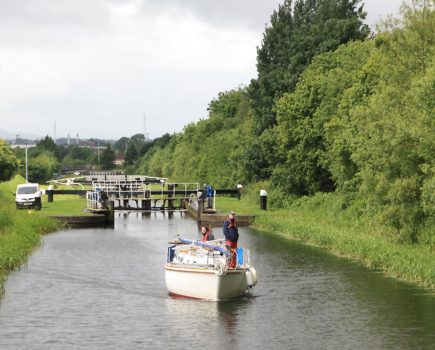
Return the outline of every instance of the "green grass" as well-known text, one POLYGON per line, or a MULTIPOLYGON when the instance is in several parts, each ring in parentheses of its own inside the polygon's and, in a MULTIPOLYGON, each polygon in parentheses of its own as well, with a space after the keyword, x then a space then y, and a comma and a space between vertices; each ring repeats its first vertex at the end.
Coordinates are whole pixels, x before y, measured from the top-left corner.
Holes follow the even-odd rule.
POLYGON ((0 183, 0 266, 0 295, 3 290, 3 284, 8 273, 22 265, 27 259, 28 255, 40 244, 40 235, 49 232, 56 230, 59 226, 58 222, 42 215, 35 211, 31 210, 15 210, 15 197, 12 195, 15 191, 17 185, 25 181, 22 177, 17 176, 11 181, 0 183))
POLYGON ((43 196, 42 205, 41 215, 46 216, 76 216, 91 215, 93 214, 85 210, 86 206, 86 199, 81 197, 77 195, 56 195, 53 202, 49 203, 47 201, 47 196, 43 196))
POLYGON ((241 200, 236 200, 238 199, 233 197, 227 196, 224 197, 219 195, 216 199, 216 208, 219 213, 227 213, 231 211, 236 212, 236 215, 257 215, 261 213, 259 209, 259 203, 257 208, 255 208, 254 203, 243 198, 243 196, 241 200))
POLYGON ((435 252, 433 247, 425 245, 413 244, 401 244, 394 240, 390 234, 387 227, 381 225, 370 217, 359 216, 351 210, 340 210, 339 198, 334 194, 320 194, 310 198, 303 198, 297 201, 287 209, 270 209, 266 211, 260 210, 258 189, 245 191, 240 201, 234 198, 226 197, 217 197, 217 207, 220 212, 226 212, 233 210, 238 214, 252 214, 257 216, 253 226, 263 231, 281 235, 290 239, 321 247, 338 256, 343 256, 356 261, 369 268, 383 271, 386 275, 417 284, 430 289, 435 289, 435 252))

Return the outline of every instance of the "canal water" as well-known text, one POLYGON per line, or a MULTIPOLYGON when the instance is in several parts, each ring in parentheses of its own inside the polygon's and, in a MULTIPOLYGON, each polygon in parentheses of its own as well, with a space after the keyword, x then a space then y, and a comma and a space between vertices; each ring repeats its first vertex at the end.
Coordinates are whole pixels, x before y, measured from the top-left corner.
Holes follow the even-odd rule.
MULTIPOLYGON (((167 244, 176 234, 195 239, 198 229, 195 222, 180 213, 168 214, 160 212, 148 214, 137 213, 119 214, 116 218, 115 229, 84 229, 63 231, 44 236, 43 244, 30 258, 26 267, 10 275, 5 286, 6 292, 0 302, 0 349, 268 349, 435 349, 435 298, 416 287, 384 277, 381 273, 367 271, 350 261, 332 256, 320 250, 244 228, 240 229, 240 244, 251 249, 251 256, 258 273, 259 281, 253 296, 225 302, 213 302, 172 298, 166 291, 163 268, 167 244)), ((214 228, 215 235, 221 236, 221 228, 214 228)))

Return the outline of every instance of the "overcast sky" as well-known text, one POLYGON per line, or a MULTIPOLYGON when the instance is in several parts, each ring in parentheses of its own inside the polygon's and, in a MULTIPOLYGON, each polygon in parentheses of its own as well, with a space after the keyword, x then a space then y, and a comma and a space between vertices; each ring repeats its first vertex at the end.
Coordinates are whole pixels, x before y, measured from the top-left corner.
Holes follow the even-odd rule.
MULTIPOLYGON (((144 118, 146 114, 146 130, 150 138, 181 131, 185 125, 207 116, 207 104, 220 92, 248 84, 256 75, 256 47, 260 44, 266 23, 281 0, 11 0, 0 0, 0 130, 16 133, 53 136, 54 121, 57 127, 57 137, 74 136, 78 133, 81 138, 97 137, 114 139, 143 132, 144 118)), ((371 25, 387 14, 397 14, 402 0, 364 0, 368 16, 367 23, 371 25)))

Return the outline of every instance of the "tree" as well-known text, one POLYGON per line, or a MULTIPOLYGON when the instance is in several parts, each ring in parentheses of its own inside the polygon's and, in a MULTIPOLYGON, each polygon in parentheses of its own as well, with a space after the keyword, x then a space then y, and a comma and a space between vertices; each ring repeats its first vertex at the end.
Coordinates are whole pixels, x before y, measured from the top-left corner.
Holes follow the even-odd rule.
POLYGON ((128 143, 130 139, 127 137, 122 137, 117 141, 115 142, 114 147, 114 151, 116 151, 125 152, 127 148, 128 143))
POLYGON ((44 138, 37 142, 36 147, 38 150, 43 151, 48 151, 53 153, 53 155, 57 156, 57 147, 55 143, 52 138, 51 139, 48 135, 44 138))
POLYGON ((144 155, 152 148, 154 143, 152 142, 154 141, 149 141, 145 142, 143 146, 141 148, 139 152, 139 157, 140 157, 144 155))
POLYGON ((420 72, 427 68, 435 54, 435 0, 413 0, 408 2, 404 2, 401 8, 402 18, 390 18, 380 23, 378 29, 381 33, 377 38, 377 45, 384 48, 384 53, 392 57, 397 65, 402 65, 408 72, 420 72))
POLYGON ((158 148, 163 148, 169 144, 173 137, 174 136, 167 133, 160 137, 153 140, 153 146, 160 147, 158 148))
POLYGON ((209 113, 210 118, 215 118, 218 114, 224 118, 233 118, 239 108, 241 103, 244 99, 245 89, 238 88, 240 89, 228 91, 218 93, 218 97, 212 100, 209 104, 207 109, 209 113))
POLYGON ((67 148, 63 146, 68 152, 66 156, 64 156, 61 162, 62 169, 83 168, 89 167, 94 161, 96 151, 87 147, 82 147, 75 145, 67 148))
POLYGON ((6 181, 11 179, 16 172, 18 168, 18 161, 9 145, 4 141, 0 139, 0 181, 6 181))
POLYGON ((317 55, 301 76, 295 90, 292 94, 285 94, 277 103, 277 118, 278 124, 273 133, 277 141, 273 154, 279 159, 273 169, 273 180, 281 189, 290 194, 302 195, 313 194, 318 191, 327 192, 335 190, 336 186, 330 170, 331 163, 335 163, 344 155, 340 152, 336 152, 328 164, 330 150, 325 135, 327 134, 326 125, 337 113, 344 94, 357 81, 357 73, 367 61, 374 47, 373 42, 355 42, 342 46, 334 52, 317 55))
POLYGON ((52 152, 44 151, 35 157, 30 157, 28 164, 28 177, 30 182, 44 183, 53 178, 54 172, 59 168, 59 163, 57 159, 52 152))
POLYGON ((80 147, 75 145, 70 147, 69 155, 72 159, 83 160, 90 160, 92 157, 94 153, 91 148, 85 147, 80 147))
POLYGON ((113 169, 115 166, 113 162, 114 162, 115 158, 115 154, 110 144, 108 144, 106 148, 104 150, 101 157, 101 164, 103 169, 108 170, 113 169))
POLYGON ((139 153, 137 150, 136 146, 131 142, 129 142, 128 145, 127 150, 125 154, 125 165, 130 166, 128 165, 133 165, 136 160, 138 159, 139 153))
MULTIPOLYGON (((363 5, 359 6, 360 0, 296 0, 293 8, 291 0, 285 0, 271 16, 271 26, 265 29, 261 46, 257 50, 257 64, 258 78, 252 80, 248 90, 248 95, 255 117, 254 132, 258 137, 266 130, 276 125, 276 118, 275 103, 282 95, 293 91, 300 75, 310 63, 313 57, 321 53, 335 50, 342 44, 354 40, 362 40, 368 37, 369 31, 368 26, 362 23, 366 15, 363 9, 363 5)), ((267 169, 275 166, 266 158, 262 158, 261 153, 256 156, 256 164, 251 164, 254 169, 267 169)), ((264 155, 270 152, 266 144, 259 147, 265 150, 264 155)), ((250 149, 247 154, 256 154, 256 149, 250 149)), ((270 175, 270 171, 264 171, 264 175, 266 178, 270 175)), ((252 145, 258 148, 257 144, 252 145)))
POLYGON ((248 91, 257 122, 257 134, 261 134, 264 130, 273 126, 276 119, 273 109, 275 100, 284 93, 293 91, 299 76, 309 64, 314 56, 324 52, 332 51, 342 44, 354 40, 363 40, 369 35, 369 27, 362 23, 366 16, 362 5, 358 7, 360 0, 297 0, 292 10, 292 0, 286 0, 271 16, 271 27, 266 27, 261 47, 257 49, 257 63, 258 79, 252 80, 248 91))
POLYGON ((136 150, 140 150, 141 149, 145 142, 145 138, 144 134, 139 133, 134 135, 130 138, 129 143, 133 144, 136 148, 136 150))
POLYGON ((402 7, 403 18, 395 22, 396 26, 378 34, 375 40, 375 47, 365 65, 355 74, 354 84, 343 96, 336 114, 326 125, 326 138, 329 150, 327 158, 330 170, 338 185, 340 191, 348 196, 357 198, 360 203, 365 203, 363 211, 376 218, 383 224, 387 224, 400 242, 423 242, 433 244, 435 237, 435 189, 434 185, 435 143, 434 95, 435 91, 435 64, 434 55, 435 43, 433 34, 435 26, 435 1, 414 0, 412 9, 408 6, 402 7))

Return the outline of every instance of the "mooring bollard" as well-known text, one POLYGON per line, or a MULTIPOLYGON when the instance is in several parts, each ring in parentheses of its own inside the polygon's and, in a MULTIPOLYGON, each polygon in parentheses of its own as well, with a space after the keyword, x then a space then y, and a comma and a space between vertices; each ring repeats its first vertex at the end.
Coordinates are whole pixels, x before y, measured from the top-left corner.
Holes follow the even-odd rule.
POLYGON ((202 199, 198 199, 197 204, 198 205, 197 212, 197 221, 200 222, 201 222, 203 210, 203 206, 204 204, 202 199))
POLYGON ((241 190, 243 187, 243 185, 239 184, 237 184, 237 200, 240 200, 241 194, 241 190))
POLYGON ((54 197, 53 192, 53 186, 51 185, 50 184, 47 188, 46 192, 47 196, 48 202, 53 202, 54 197))
POLYGON ((106 213, 106 224, 113 226, 114 222, 114 215, 115 207, 114 202, 115 201, 111 200, 109 202, 109 209, 106 213))
POLYGON ((266 190, 260 190, 260 209, 263 210, 267 210, 267 194, 266 190))
POLYGON ((169 184, 167 185, 168 191, 168 208, 169 210, 173 210, 174 208, 173 201, 174 203, 173 197, 171 192, 174 191, 175 187, 175 184, 169 184))

